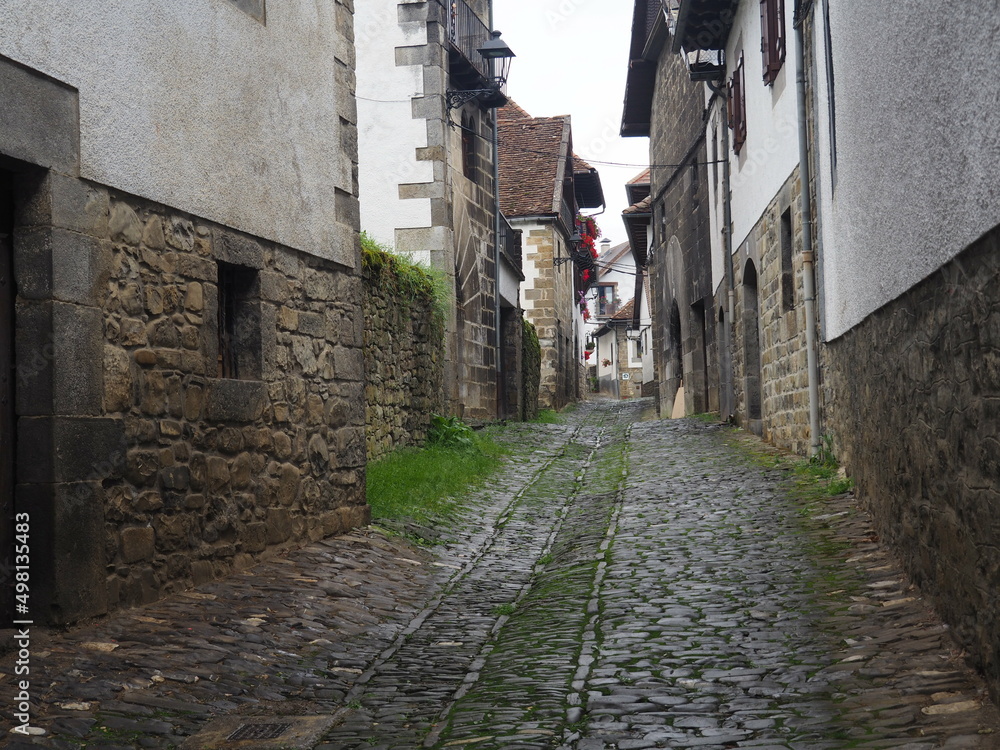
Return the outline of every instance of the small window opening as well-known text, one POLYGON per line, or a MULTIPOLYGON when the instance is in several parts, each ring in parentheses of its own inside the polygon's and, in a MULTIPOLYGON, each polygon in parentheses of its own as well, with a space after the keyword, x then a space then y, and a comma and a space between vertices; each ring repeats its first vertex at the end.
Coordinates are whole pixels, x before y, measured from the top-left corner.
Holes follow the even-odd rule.
POLYGON ((789 208, 781 215, 780 230, 781 278, 782 302, 783 311, 787 312, 794 308, 794 292, 793 245, 791 208, 789 208))
POLYGON ((218 266, 218 350, 217 377, 231 379, 256 379, 260 377, 261 369, 260 305, 256 298, 259 290, 257 270, 219 261, 218 266))

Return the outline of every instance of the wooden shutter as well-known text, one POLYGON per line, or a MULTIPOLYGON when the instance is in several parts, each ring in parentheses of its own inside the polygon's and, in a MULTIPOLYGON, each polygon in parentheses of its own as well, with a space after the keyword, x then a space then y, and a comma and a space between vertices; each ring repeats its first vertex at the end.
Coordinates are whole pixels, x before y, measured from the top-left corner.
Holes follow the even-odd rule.
POLYGON ((765 83, 769 83, 773 80, 770 76, 771 72, 771 53, 773 44, 771 35, 772 25, 771 21, 773 0, 760 0, 761 40, 761 46, 763 69, 763 79, 765 83))
POLYGON ((784 0, 760 0, 761 30, 762 40, 761 44, 764 82, 769 85, 774 81, 783 64, 785 57, 785 47, 784 0))
POLYGON ((747 131, 745 93, 744 58, 742 53, 728 85, 728 102, 729 125, 733 132, 733 147, 734 153, 739 154, 746 139, 747 131))

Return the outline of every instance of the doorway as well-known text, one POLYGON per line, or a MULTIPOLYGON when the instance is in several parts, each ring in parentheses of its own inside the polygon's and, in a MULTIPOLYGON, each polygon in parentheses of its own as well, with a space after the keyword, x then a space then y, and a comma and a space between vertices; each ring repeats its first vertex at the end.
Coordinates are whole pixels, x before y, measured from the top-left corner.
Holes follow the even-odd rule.
POLYGON ((15 413, 14 314, 15 291, 13 271, 14 193, 14 178, 11 173, 0 171, 0 575, 0 611, 6 616, 13 611, 13 571, 15 456, 16 417, 15 413))
POLYGON ((759 305, 758 278, 757 272, 752 260, 748 260, 744 268, 743 279, 743 297, 745 383, 747 403, 747 415, 750 429, 757 434, 761 434, 762 404, 759 305))

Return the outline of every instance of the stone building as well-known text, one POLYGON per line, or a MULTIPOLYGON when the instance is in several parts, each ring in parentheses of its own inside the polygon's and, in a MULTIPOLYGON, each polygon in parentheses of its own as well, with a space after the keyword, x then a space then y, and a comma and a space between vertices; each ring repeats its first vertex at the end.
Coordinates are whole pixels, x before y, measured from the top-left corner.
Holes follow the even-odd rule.
MULTIPOLYGON (((653 396, 655 389, 654 367, 651 344, 653 333, 648 305, 649 295, 648 279, 636 265, 630 242, 625 242, 612 247, 606 240, 596 260, 596 278, 586 297, 590 313, 587 323, 588 341, 594 341, 600 336, 605 338, 621 329, 621 336, 629 341, 622 345, 623 356, 612 358, 602 350, 609 348, 608 341, 596 341, 596 346, 587 363, 591 367, 596 366, 598 381, 603 391, 608 392, 609 378, 619 379, 602 361, 610 358, 637 371, 628 375, 629 396, 653 396)), ((624 390, 619 386, 613 390, 617 393, 624 390)))
POLYGON ((398 0, 376 0, 356 5, 361 220, 362 229, 397 252, 445 273, 454 303, 445 322, 446 336, 444 371, 445 406, 452 413, 481 420, 509 416, 518 406, 509 404, 509 379, 517 379, 518 372, 507 373, 503 365, 514 361, 500 354, 521 331, 521 317, 517 292, 522 275, 511 258, 513 241, 496 209, 495 112, 507 102, 502 89, 476 96, 475 91, 489 91, 495 75, 479 51, 492 35, 492 0, 405 2, 398 0))
MULTIPOLYGON (((650 137, 650 167, 627 184, 631 206, 624 217, 639 268, 646 268, 649 279, 655 368, 660 415, 666 417, 674 413, 674 401, 680 387, 684 384, 684 414, 720 410, 720 383, 728 381, 728 348, 718 346, 728 330, 726 304, 728 295, 722 282, 721 263, 713 276, 712 240, 710 230, 709 182, 720 178, 719 164, 707 164, 707 138, 703 117, 706 96, 704 85, 691 81, 686 64, 671 51, 669 25, 661 3, 641 0, 634 3, 630 55, 621 131, 624 137, 650 137)), ((715 149, 711 161, 719 157, 715 149)))
POLYGON ((620 399, 638 398, 649 394, 643 392, 644 360, 640 337, 636 337, 633 325, 633 314, 635 303, 634 299, 624 304, 615 314, 603 320, 592 336, 596 344, 593 354, 598 381, 598 392, 607 394, 620 399))
POLYGON ((928 1, 901 8, 813 1, 681 0, 670 5, 673 45, 693 77, 726 82, 727 121, 711 96, 708 132, 717 134, 732 190, 711 191, 713 244, 725 248, 731 208, 736 413, 753 425, 759 389, 761 430, 768 439, 796 450, 832 448, 856 484, 856 496, 872 512, 880 535, 898 552, 910 575, 950 624, 952 633, 986 677, 995 699, 1000 695, 1000 610, 995 592, 1000 571, 1000 530, 993 517, 1000 498, 1000 368, 1000 284, 996 128, 983 116, 1000 102, 999 79, 978 74, 979 61, 996 57, 995 8, 971 6, 942 17, 928 1), (814 330, 807 309, 815 303, 817 323, 814 330), (807 341, 814 334, 820 343, 813 352, 807 341), (807 414, 805 390, 814 387, 807 414))
POLYGON ((571 242, 582 228, 577 211, 604 206, 603 192, 597 171, 573 155, 570 116, 535 118, 513 103, 499 111, 500 200, 502 210, 514 229, 522 233, 523 270, 525 278, 520 291, 526 319, 535 325, 542 350, 539 402, 541 408, 559 409, 582 396, 585 387, 583 297, 594 274, 592 253, 571 242))
POLYGON ((857 497, 873 512, 880 535, 898 551, 910 575, 948 621, 954 636, 987 678, 994 698, 1000 700, 1000 531, 996 511, 1000 503, 1000 201, 996 176, 1000 167, 996 124, 987 116, 1000 100, 1000 80, 976 71, 978 61, 995 59, 1000 50, 996 30, 996 6, 970 4, 930 24, 919 23, 937 8, 924 0, 902 9, 813 2, 804 15, 811 181, 825 351, 825 430, 855 483, 857 497), (881 39, 876 61, 869 43, 881 39))
POLYGON ((729 362, 721 362, 723 372, 732 371, 732 402, 726 392, 720 402, 737 422, 778 445, 803 453, 816 448, 819 439, 809 418, 817 401, 810 399, 810 382, 818 389, 819 370, 808 366, 818 351, 808 343, 817 333, 815 317, 807 321, 811 295, 806 295, 809 254, 804 252, 799 208, 799 146, 794 58, 796 48, 791 21, 795 0, 770 0, 707 5, 699 0, 684 0, 657 13, 652 32, 660 41, 649 45, 665 51, 671 59, 663 61, 681 86, 685 68, 691 81, 684 122, 704 111, 704 143, 679 146, 700 150, 699 161, 711 162, 712 170, 698 169, 676 178, 689 180, 693 190, 708 184, 696 200, 700 213, 708 203, 709 219, 701 212, 702 237, 707 226, 712 258, 711 283, 716 303, 712 320, 723 324, 710 326, 705 307, 704 330, 714 327, 730 352, 729 362))
MULTIPOLYGON (((81 0, 71 3, 41 0, 7 7, 0 36, 0 240, 2 393, 0 495, 6 519, 16 516, 30 535, 31 619, 64 623, 146 601, 245 565, 268 547, 343 531, 366 521, 361 296, 358 241, 357 169, 351 3, 219 1, 146 6, 81 0)), ((12 528, 3 523, 4 595, 10 595, 12 528)))

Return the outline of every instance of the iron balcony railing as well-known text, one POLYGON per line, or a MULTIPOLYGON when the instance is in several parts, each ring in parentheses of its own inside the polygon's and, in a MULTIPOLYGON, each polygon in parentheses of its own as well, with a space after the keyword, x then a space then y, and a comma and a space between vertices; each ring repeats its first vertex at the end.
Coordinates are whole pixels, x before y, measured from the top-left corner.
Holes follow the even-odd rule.
POLYGON ((490 38, 490 32, 486 24, 475 14, 470 6, 463 0, 452 0, 450 9, 449 32, 449 42, 484 79, 489 80, 491 76, 488 63, 478 51, 490 38))
POLYGON ((521 232, 513 229, 506 217, 500 214, 500 231, 498 239, 500 250, 510 263, 519 273, 523 273, 522 264, 522 253, 521 232))

